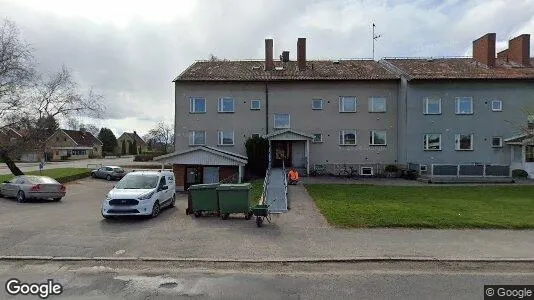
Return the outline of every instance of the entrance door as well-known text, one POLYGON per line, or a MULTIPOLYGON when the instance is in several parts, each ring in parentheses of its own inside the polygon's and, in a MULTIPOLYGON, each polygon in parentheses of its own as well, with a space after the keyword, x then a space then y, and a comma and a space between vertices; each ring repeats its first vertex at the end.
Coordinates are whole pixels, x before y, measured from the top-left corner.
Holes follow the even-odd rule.
POLYGON ((219 168, 217 167, 204 167, 203 170, 203 183, 207 184, 214 183, 218 183, 219 181, 219 168))
POLYGON ((305 142, 303 141, 295 141, 293 142, 292 143, 292 167, 299 168, 305 168, 306 164, 305 149, 305 142))
POLYGON ((291 141, 272 141, 272 161, 273 167, 282 167, 282 162, 284 162, 286 167, 290 167, 291 165, 291 159, 292 155, 291 148, 291 141))
POLYGON ((196 184, 200 184, 203 182, 202 179, 202 171, 200 166, 189 166, 185 168, 185 173, 186 171, 185 178, 184 189, 186 190, 192 185, 196 184))

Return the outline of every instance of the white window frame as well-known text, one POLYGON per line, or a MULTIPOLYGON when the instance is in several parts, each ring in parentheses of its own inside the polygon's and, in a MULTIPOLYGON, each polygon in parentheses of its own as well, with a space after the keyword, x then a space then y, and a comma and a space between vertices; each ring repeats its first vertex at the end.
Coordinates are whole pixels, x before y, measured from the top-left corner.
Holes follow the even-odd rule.
POLYGON ((252 101, 251 99, 251 105, 250 109, 253 110, 261 110, 261 100, 257 99, 253 99, 252 101), (254 103, 258 103, 258 108, 254 107, 254 103))
POLYGON ((455 101, 455 105, 456 109, 455 111, 457 115, 470 115, 474 113, 473 102, 473 98, 471 97, 456 97, 455 101), (470 112, 466 113, 460 111, 460 106, 461 100, 466 100, 469 99, 470 101, 470 112))
POLYGON ((436 133, 427 133, 425 134, 424 135, 424 151, 441 151, 442 149, 442 134, 436 133), (438 135, 439 137, 439 148, 437 149, 430 149, 429 146, 429 136, 433 136, 434 135, 438 135))
POLYGON ((372 176, 374 175, 374 171, 372 167, 361 167, 360 170, 360 175, 365 176, 372 176), (370 174, 366 174, 365 175, 364 170, 366 170, 370 171, 370 174))
POLYGON ((474 147, 474 134, 455 134, 455 150, 458 151, 473 151, 474 147), (470 136, 470 149, 462 149, 460 148, 461 142, 461 137, 464 136, 470 136))
POLYGON ((358 138, 356 130, 341 130, 339 133, 339 145, 344 146, 353 146, 357 145, 357 138, 358 138), (354 144, 351 144, 345 143, 345 134, 350 134, 350 133, 354 134, 355 138, 355 140, 354 144))
POLYGON ((254 134, 251 134, 252 139, 253 138, 257 136, 257 137, 261 137, 261 134, 257 133, 252 133, 254 134))
POLYGON ((312 99, 312 110, 323 110, 324 104, 324 103, 323 99, 312 99), (314 102, 315 104, 317 100, 320 104, 320 107, 315 107, 314 104, 314 102))
POLYGON ((368 103, 368 107, 369 105, 368 111, 372 113, 383 113, 387 112, 387 101, 386 97, 370 97, 368 103), (380 100, 384 102, 384 110, 375 110, 374 108, 374 104, 376 100, 380 100))
POLYGON ((502 106, 502 101, 500 100, 492 100, 491 103, 491 107, 492 111, 497 112, 499 112, 503 110, 502 106), (494 104, 496 103, 499 103, 499 108, 497 109, 494 108, 494 104))
POLYGON ((371 130, 370 133, 370 141, 369 145, 372 146, 386 146, 387 144, 387 131, 383 130, 371 130), (375 138, 374 134, 376 133, 383 133, 384 135, 384 144, 379 144, 375 143, 375 138))
POLYGON ((339 99, 339 112, 344 113, 352 113, 357 112, 358 108, 358 101, 356 97, 354 96, 340 96, 339 99), (345 100, 353 100, 354 102, 354 110, 352 111, 345 111, 344 106, 345 100))
POLYGON ((235 145, 235 138, 234 131, 218 131, 218 145, 221 146, 231 146, 235 145), (230 144, 226 143, 225 145, 224 140, 224 134, 227 133, 231 133, 232 137, 232 143, 230 144))
POLYGON ((290 113, 274 113, 273 116, 273 127, 276 129, 284 129, 291 128, 291 118, 290 113), (276 119, 277 115, 288 115, 288 125, 286 126, 277 126, 276 121, 276 119))
POLYGON ((207 103, 206 98, 202 97, 191 97, 190 100, 190 113, 206 113, 207 111, 207 103), (204 110, 202 111, 196 111, 196 104, 195 106, 197 100, 202 100, 204 103, 204 110))
POLYGON ((190 130, 189 133, 189 146, 195 146, 206 145, 207 135, 206 131, 204 130, 190 130), (204 143, 202 143, 196 144, 195 141, 196 133, 198 132, 203 132, 204 136, 204 143))
POLYGON ((426 97, 425 99, 424 97, 424 109, 423 113, 426 115, 437 115, 441 114, 442 110, 442 102, 441 98, 426 97), (437 112, 429 112, 428 107, 429 109, 429 101, 432 100, 437 100, 439 105, 439 111, 437 112))
POLYGON ((222 97, 218 99, 218 112, 221 113, 234 113, 235 111, 235 100, 231 97, 222 97), (231 100, 232 102, 232 110, 230 111, 225 111, 224 108, 224 101, 226 100, 231 100))
POLYGON ((323 141, 323 134, 321 133, 314 133, 313 136, 312 142, 315 143, 322 143, 323 141), (315 138, 317 134, 318 135, 320 136, 320 139, 316 140, 315 138))
POLYGON ((503 138, 499 136, 495 136, 491 137, 491 147, 494 148, 502 148, 503 146, 503 138), (493 140, 495 139, 499 139, 499 145, 494 145, 493 140))
POLYGON ((427 172, 428 168, 427 169, 427 165, 420 165, 420 172, 427 172))

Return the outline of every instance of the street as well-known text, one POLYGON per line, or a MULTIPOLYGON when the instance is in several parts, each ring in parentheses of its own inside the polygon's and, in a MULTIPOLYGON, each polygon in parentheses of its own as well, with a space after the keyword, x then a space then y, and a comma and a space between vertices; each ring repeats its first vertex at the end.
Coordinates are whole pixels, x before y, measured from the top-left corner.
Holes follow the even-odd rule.
MULTIPOLYGON (((57 299, 189 299, 193 297, 197 299, 483 299, 483 285, 488 284, 534 284, 534 265, 525 263, 503 264, 442 263, 438 262, 416 263, 300 264, 191 264, 180 262, 101 262, 40 263, 17 261, 2 261, 0 265, 0 281, 4 283, 11 278, 16 278, 25 283, 39 283, 51 279, 63 286, 63 292, 57 299)), ((3 287, 0 295, 1 299, 11 299, 3 287)), ((35 295, 15 299, 38 299, 35 295)))

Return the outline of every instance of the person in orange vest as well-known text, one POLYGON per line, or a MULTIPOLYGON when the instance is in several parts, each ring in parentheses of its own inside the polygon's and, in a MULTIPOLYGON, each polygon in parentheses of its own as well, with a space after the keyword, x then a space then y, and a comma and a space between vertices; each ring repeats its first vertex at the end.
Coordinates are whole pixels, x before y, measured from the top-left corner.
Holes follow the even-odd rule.
POLYGON ((292 168, 291 169, 288 174, 289 184, 290 184, 294 185, 298 183, 299 177, 299 175, 296 169, 292 168))

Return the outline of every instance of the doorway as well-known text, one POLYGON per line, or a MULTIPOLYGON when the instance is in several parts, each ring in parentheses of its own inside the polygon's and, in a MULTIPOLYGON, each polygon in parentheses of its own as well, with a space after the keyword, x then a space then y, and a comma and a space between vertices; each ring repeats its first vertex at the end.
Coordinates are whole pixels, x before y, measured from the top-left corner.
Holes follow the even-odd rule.
POLYGON ((282 167, 283 161, 286 167, 291 167, 292 153, 291 145, 292 145, 291 141, 271 141, 272 147, 271 151, 272 155, 272 167, 282 167))
POLYGON ((185 169, 185 178, 184 189, 187 190, 191 185, 204 183, 203 182, 202 166, 187 166, 185 169))

